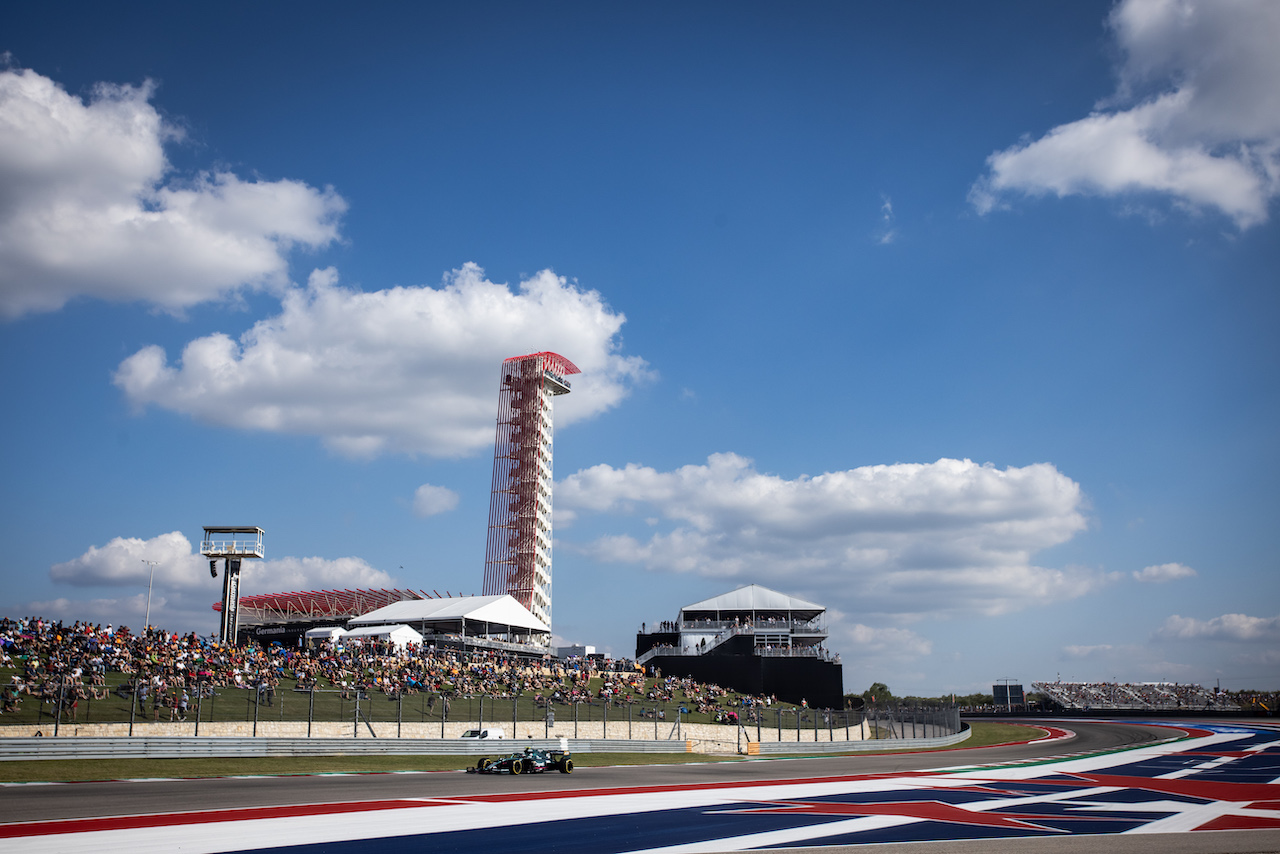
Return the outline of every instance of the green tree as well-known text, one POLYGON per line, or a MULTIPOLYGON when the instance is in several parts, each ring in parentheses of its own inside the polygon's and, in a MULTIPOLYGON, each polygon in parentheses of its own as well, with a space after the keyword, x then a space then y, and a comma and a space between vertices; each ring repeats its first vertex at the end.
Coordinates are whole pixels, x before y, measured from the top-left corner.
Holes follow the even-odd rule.
POLYGON ((885 704, 895 700, 887 685, 881 682, 874 682, 867 691, 863 692, 862 696, 865 702, 869 703, 885 704))

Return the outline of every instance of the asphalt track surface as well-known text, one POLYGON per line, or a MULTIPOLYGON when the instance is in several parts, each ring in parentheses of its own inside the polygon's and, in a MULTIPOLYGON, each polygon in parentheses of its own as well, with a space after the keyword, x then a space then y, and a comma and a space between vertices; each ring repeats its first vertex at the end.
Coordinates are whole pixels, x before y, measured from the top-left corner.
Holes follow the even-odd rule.
POLYGON ((572 775, 487 776, 454 772, 136 781, 0 787, 0 851, 217 851, 244 850, 397 854, 402 851, 709 852, 755 848, 902 853, 925 854, 1025 851, 1051 853, 1103 850, 1134 854, 1216 854, 1220 852, 1280 852, 1280 729, 1245 725, 1065 721, 1055 724, 1071 734, 1032 743, 976 749, 678 765, 581 768, 572 775))

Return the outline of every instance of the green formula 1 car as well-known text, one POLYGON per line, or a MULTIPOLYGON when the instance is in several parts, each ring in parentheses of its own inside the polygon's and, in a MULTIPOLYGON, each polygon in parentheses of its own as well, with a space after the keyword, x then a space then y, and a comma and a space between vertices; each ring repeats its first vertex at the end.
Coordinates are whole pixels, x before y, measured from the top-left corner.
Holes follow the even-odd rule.
POLYGON ((527 748, 520 752, 514 753, 507 756, 494 759, 480 758, 474 767, 466 768, 468 773, 509 774, 516 775, 530 773, 542 773, 554 770, 567 774, 572 773, 574 765, 570 753, 566 750, 543 750, 532 748, 527 748))

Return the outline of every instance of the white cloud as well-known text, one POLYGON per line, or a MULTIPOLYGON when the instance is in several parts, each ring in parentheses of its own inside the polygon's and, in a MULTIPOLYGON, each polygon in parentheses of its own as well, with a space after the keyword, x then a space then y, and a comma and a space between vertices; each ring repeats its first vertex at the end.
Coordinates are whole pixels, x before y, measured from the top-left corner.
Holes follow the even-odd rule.
POLYGON ((643 359, 618 355, 618 333, 626 317, 606 307, 598 292, 583 290, 547 269, 522 282, 516 290, 486 280, 480 267, 468 264, 446 276, 442 287, 399 287, 369 293, 340 287, 333 269, 313 271, 306 289, 292 288, 284 296, 281 314, 255 324, 237 340, 220 333, 188 342, 178 364, 170 365, 162 348, 150 345, 122 362, 114 381, 138 407, 151 404, 223 426, 319 436, 335 452, 367 458, 387 451, 455 457, 493 446, 498 375, 503 358, 552 349, 573 361, 584 373, 571 377, 573 392, 555 400, 555 420, 559 427, 614 407, 629 391, 630 384, 649 375, 643 359))
POLYGON ((1056 127, 1039 139, 1024 141, 988 157, 989 172, 973 186, 971 201, 981 213, 1002 205, 1011 193, 1116 196, 1143 193, 1161 194, 1190 209, 1217 209, 1243 229, 1267 220, 1269 203, 1280 191, 1280 50, 1280 4, 1264 0, 1123 0, 1113 11, 1109 23, 1124 54, 1117 93, 1097 105, 1090 116, 1056 127))
POLYGON ((201 569, 207 579, 207 566, 201 556, 193 552, 192 544, 181 532, 175 531, 149 539, 117 537, 101 547, 92 546, 76 559, 51 566, 50 575, 54 582, 76 586, 123 586, 146 585, 153 569, 146 561, 154 561, 155 587, 189 588, 201 583, 201 569))
POLYGON ((1132 573, 1134 579, 1140 582, 1149 583, 1162 583, 1183 578, 1193 577, 1197 575, 1196 571, 1192 568, 1178 563, 1168 563, 1164 564, 1148 566, 1141 570, 1132 573))
POLYGON ((75 297, 149 302, 172 312, 246 288, 280 288, 288 284, 285 254, 296 244, 317 248, 337 239, 337 220, 347 205, 332 189, 319 190, 297 181, 244 181, 229 172, 204 173, 185 181, 173 176, 163 146, 182 135, 150 103, 155 87, 99 83, 88 102, 66 92, 56 82, 31 70, 0 70, 0 251, 0 315, 15 317, 28 313, 56 310, 75 297))
MULTIPOLYGON (((242 577, 242 594, 249 595, 295 590, 308 590, 338 588, 382 588, 395 586, 395 582, 392 576, 371 566, 362 559, 354 557, 328 559, 317 557, 286 557, 277 559, 246 562, 242 577)), ((215 598, 221 599, 220 588, 215 598)))
POLYGON ((894 212, 891 198, 887 196, 882 196, 882 204, 880 209, 882 224, 881 228, 874 235, 877 243, 881 245, 887 245, 892 243, 896 240, 898 235, 894 223, 894 212))
POLYGON ((830 623, 832 630, 831 648, 843 650, 844 658, 875 656, 882 664, 886 658, 910 660, 930 655, 934 649, 932 641, 908 629, 895 627, 873 627, 858 623, 848 623, 832 614, 830 623))
MULTIPOLYGON (((90 546, 80 557, 52 566, 49 574, 55 583, 79 587, 133 587, 141 592, 124 597, 77 600, 66 598, 27 604, 31 613, 68 620, 87 620, 141 625, 146 606, 148 578, 152 568, 144 561, 156 561, 151 600, 151 623, 180 631, 202 626, 209 631, 217 620, 211 606, 222 599, 221 563, 217 581, 209 573, 207 561, 181 532, 175 531, 149 539, 116 537, 103 546, 90 546)), ((395 586, 395 578, 358 558, 285 557, 276 559, 244 561, 242 573, 242 595, 298 590, 342 588, 382 588, 395 586)))
POLYGON ((413 506, 414 513, 418 516, 423 518, 450 511, 456 508, 460 498, 457 493, 445 487, 428 484, 424 484, 415 491, 413 506))
POLYGON ((1072 658, 1088 658, 1103 655, 1112 651, 1113 646, 1109 644, 1099 644, 1095 645, 1069 645, 1063 648, 1066 655, 1072 658))
POLYGON ((609 534, 588 543, 558 542, 605 562, 637 564, 652 570, 682 572, 769 585, 859 614, 882 613, 903 616, 951 612, 997 614, 1036 603, 1074 597, 1115 579, 1085 570, 1042 568, 1031 563, 1033 553, 1068 540, 1086 526, 1079 486, 1046 463, 1002 470, 964 460, 872 466, 791 480, 756 472, 748 460, 732 454, 716 454, 704 465, 689 465, 668 473, 633 464, 619 470, 603 464, 575 473, 556 485, 555 503, 566 511, 557 521, 588 513, 659 515, 673 524, 642 542, 627 534, 609 534))
POLYGON ((1254 617, 1241 614, 1227 614, 1205 621, 1176 615, 1170 616, 1156 634, 1157 638, 1177 640, 1195 640, 1206 639, 1247 642, 1280 642, 1280 616, 1266 618, 1254 617))

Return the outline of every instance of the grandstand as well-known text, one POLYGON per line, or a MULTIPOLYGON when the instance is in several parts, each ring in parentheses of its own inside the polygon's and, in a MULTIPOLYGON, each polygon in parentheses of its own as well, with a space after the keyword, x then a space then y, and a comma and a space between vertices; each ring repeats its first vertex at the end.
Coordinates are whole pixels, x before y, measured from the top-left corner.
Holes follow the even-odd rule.
POLYGON ((1234 711, 1240 708, 1225 695, 1198 685, 1165 682, 1127 683, 1103 682, 1055 682, 1032 682, 1033 690, 1043 694, 1049 702, 1064 709, 1081 711, 1108 710, 1176 711, 1181 710, 1234 711))

